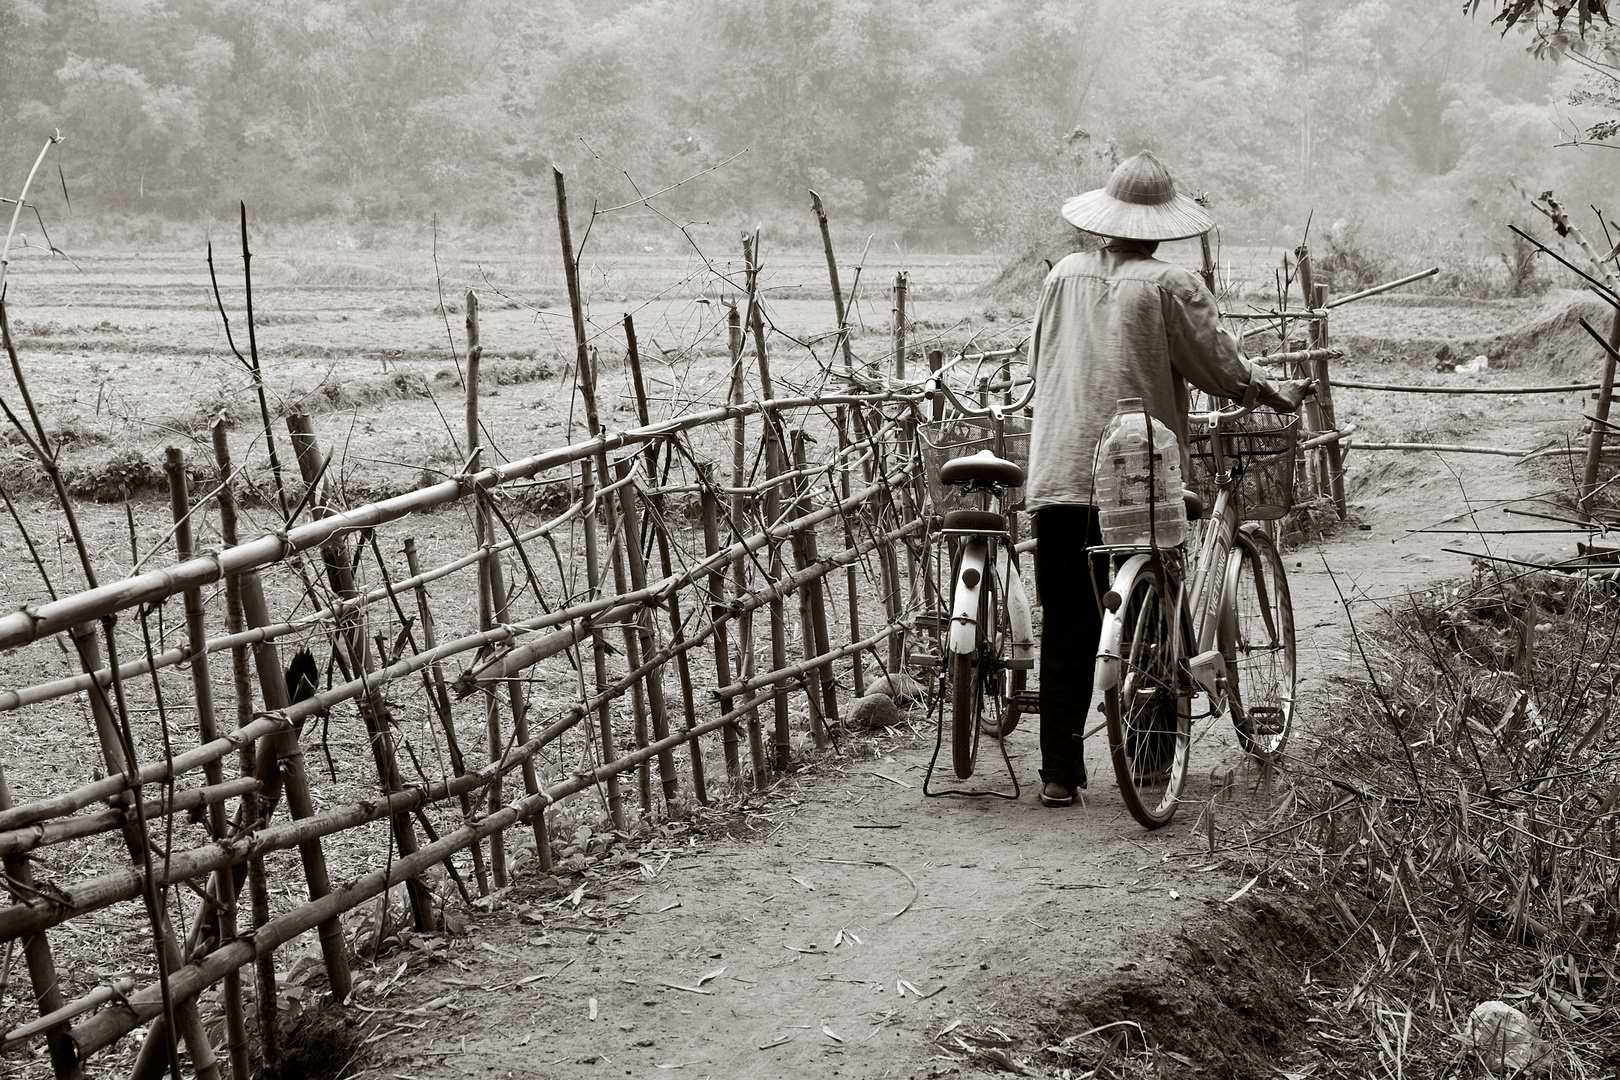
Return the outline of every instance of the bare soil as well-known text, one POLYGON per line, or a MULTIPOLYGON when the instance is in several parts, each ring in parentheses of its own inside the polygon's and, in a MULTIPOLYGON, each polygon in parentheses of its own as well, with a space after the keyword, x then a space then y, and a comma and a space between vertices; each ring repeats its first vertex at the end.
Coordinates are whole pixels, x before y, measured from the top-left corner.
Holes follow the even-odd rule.
MULTIPOLYGON (((1033 718, 1006 742, 1022 798, 923 798, 935 726, 918 712, 897 735, 847 738, 840 753, 812 759, 767 791, 625 839, 592 834, 556 878, 539 873, 530 854, 510 888, 448 935, 393 934, 347 1009, 313 1042, 311 1074, 390 1077, 779 1076, 918 1077, 1002 1071, 1079 1077, 1103 1060, 1164 1075, 1271 1076, 1333 1071, 1335 1024, 1318 980, 1336 945, 1313 914, 1315 898, 1281 882, 1249 882, 1207 851, 1253 830, 1293 770, 1310 770, 1318 718, 1350 653, 1343 593, 1357 617, 1376 617, 1377 599, 1468 572, 1468 559, 1444 547, 1516 558, 1573 554, 1573 536, 1554 533, 1477 536, 1410 532, 1464 516, 1446 527, 1528 528, 1535 520, 1504 515, 1501 502, 1567 486, 1567 460, 1350 451, 1351 520, 1313 510, 1319 529, 1287 557, 1300 641, 1301 724, 1290 760, 1268 777, 1244 761, 1224 720, 1198 724, 1187 804, 1172 826, 1147 834, 1126 815, 1114 788, 1101 732, 1087 742, 1091 788, 1081 807, 1043 810, 1033 798, 1038 755, 1033 718)), ((250 441, 258 408, 225 345, 200 255, 79 260, 88 273, 19 260, 11 279, 14 328, 35 389, 86 489, 116 498, 151 485, 107 476, 128 450, 155 464, 166 442, 196 443, 221 407, 250 441)), ((458 311, 437 312, 438 291, 421 258, 332 262, 269 254, 256 261, 259 345, 280 412, 317 406, 356 497, 413 487, 423 467, 456 470, 458 311)), ((1595 380, 1597 351, 1567 314, 1577 299, 1480 304, 1368 300, 1334 313, 1334 339, 1350 352, 1335 374, 1374 382, 1519 385, 1595 380), (1434 372, 1439 346, 1492 358, 1484 377, 1434 372)), ((486 366, 512 375, 487 392, 485 420, 507 458, 578 438, 583 423, 567 398, 559 278, 517 264, 466 259, 447 267, 451 301, 471 282, 485 295, 486 366)), ((665 349, 672 361, 652 374, 665 410, 714 393, 726 355, 720 297, 693 266, 640 258, 604 261, 592 292, 597 326, 633 309, 648 356, 665 349)), ((1586 395, 1425 397, 1339 390, 1339 419, 1358 423, 1363 441, 1439 441, 1526 448, 1575 437, 1586 395)), ((960 298, 992 269, 986 262, 910 260, 914 313, 941 343, 1019 333, 1008 312, 960 298)), ((813 342, 784 377, 805 382, 827 354, 825 285, 816 294, 817 255, 783 259, 772 311, 781 330, 813 342)), ((8 777, 19 800, 80 781, 83 767, 38 744, 37 718, 4 713, 0 729, 8 777)), ((1 467, 36 535, 59 535, 21 448, 11 446, 1 467)), ((0 570, 8 603, 39 597, 37 574, 8 530, 0 570)), ((864 288, 871 349, 886 338, 888 267, 869 266, 864 288)), ((127 550, 123 507, 107 506, 88 519, 106 551, 127 550)), ((143 542, 155 543, 166 509, 144 496, 143 542)), ((0 678, 17 687, 42 676, 5 656, 0 678)), ((289 991, 320 988, 306 958, 289 971, 289 991)), ((1006 786, 987 748, 975 783, 1006 786)), ((233 307, 232 327, 244 352, 245 322, 233 307)), ((73 579, 56 550, 52 570, 73 579)))

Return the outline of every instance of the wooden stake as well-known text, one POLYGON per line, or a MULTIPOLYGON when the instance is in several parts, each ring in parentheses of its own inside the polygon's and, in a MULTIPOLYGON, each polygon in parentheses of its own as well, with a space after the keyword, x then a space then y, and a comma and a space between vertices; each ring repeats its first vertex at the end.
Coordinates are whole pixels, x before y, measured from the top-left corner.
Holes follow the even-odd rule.
MULTIPOLYGON (((1329 348, 1328 323, 1326 317, 1309 322, 1308 331, 1309 350, 1319 354, 1312 359, 1312 377, 1317 388, 1317 399, 1328 431, 1338 430, 1332 392, 1328 355, 1329 348)), ((1342 456, 1343 452, 1336 439, 1331 439, 1322 445, 1322 458, 1328 479, 1330 493, 1339 519, 1345 521, 1347 513, 1347 500, 1342 456)), ((1314 285, 1311 297, 1311 307, 1325 312, 1327 297, 1326 285, 1314 285)))
MULTIPOLYGON (((735 303, 728 310, 728 323, 731 364, 731 375, 728 399, 733 405, 741 405, 745 399, 745 373, 742 363, 743 333, 735 303)), ((758 710, 748 713, 748 737, 753 780, 756 789, 764 788, 766 781, 766 759, 758 710)), ((734 420, 732 488, 741 489, 747 481, 746 464, 748 445, 746 415, 740 412, 734 420)), ((740 670, 744 678, 752 676, 755 664, 751 616, 746 615, 740 620, 738 646, 740 670)), ((739 492, 733 494, 731 509, 732 539, 735 544, 744 536, 748 505, 747 497, 739 492)), ((732 563, 733 583, 737 595, 746 594, 748 587, 747 565, 741 561, 732 563)))
MULTIPOLYGON (((818 668, 805 672, 806 691, 812 738, 817 748, 824 748, 828 741, 828 725, 831 719, 823 710, 822 697, 823 673, 818 668)), ((805 660, 809 660, 819 655, 819 640, 813 612, 811 584, 798 590, 802 645, 805 660)), ((806 537, 810 530, 794 531, 791 541, 796 571, 801 573, 811 562, 806 537)), ((790 517, 797 518, 803 515, 805 486, 802 478, 796 478, 794 485, 794 502, 790 512, 790 517)), ((795 429, 790 432, 793 460, 800 465, 805 454, 803 429, 795 429)), ((778 669, 785 667, 785 663, 775 663, 778 669)))
MULTIPOLYGON (((680 650, 676 655, 681 688, 685 731, 696 725, 695 695, 687 650, 680 648, 686 639, 678 589, 670 591, 667 603, 669 614, 672 646, 680 650)), ((646 452, 648 483, 652 490, 649 497, 653 512, 650 525, 658 546, 662 571, 665 577, 673 576, 674 571, 665 504, 657 482, 657 442, 648 442, 646 452)), ((627 358, 631 371, 639 418, 643 428, 652 424, 632 315, 626 313, 623 323, 627 344, 627 358)), ((702 805, 709 805, 701 741, 694 739, 688 746, 695 798, 702 805)))
POLYGON ((1616 350, 1620 348, 1620 307, 1613 314, 1604 357, 1604 368, 1594 415, 1599 422, 1593 425, 1589 438, 1581 486, 1581 502, 1584 509, 1591 510, 1587 505, 1598 486, 1598 473, 1606 434, 1604 426, 1609 419, 1616 376, 1616 350))
MULTIPOLYGON (((260 1055, 266 1076, 279 1075, 281 1057, 276 1023, 276 979, 273 953, 269 953, 255 960, 257 1019, 260 1038, 260 1055)), ((234 473, 224 419, 220 419, 210 429, 219 481, 216 502, 220 515, 222 543, 229 548, 240 541, 233 489, 234 473)), ((254 721, 253 697, 247 645, 235 644, 231 648, 233 685, 238 730, 254 721)), ((263 855, 250 856, 247 866, 251 924, 256 932, 269 920, 269 897, 263 855)), ((226 577, 227 631, 236 636, 246 630, 241 578, 234 575, 226 577)), ((256 793, 248 793, 241 798, 239 814, 246 828, 255 829, 268 811, 256 793)), ((257 774, 258 748, 251 741, 243 746, 239 756, 241 776, 250 777, 257 774)), ((241 1073, 236 1080, 248 1080, 241 1073)))
MULTIPOLYGON (((431 699, 435 706, 445 736, 453 774, 459 779, 467 773, 455 728, 453 712, 441 663, 435 659, 431 666, 431 699)), ((436 627, 429 602, 425 584, 417 583, 415 591, 425 650, 432 652, 438 645, 436 627)), ((469 846, 475 876, 481 897, 489 895, 490 889, 488 874, 484 863, 482 843, 476 841, 469 846)), ((408 536, 403 542, 408 571, 413 578, 420 576, 419 558, 414 539, 408 536)), ((473 811, 469 794, 464 792, 459 796, 463 820, 472 820, 473 811)), ((543 865, 550 860, 548 851, 543 865)))
MULTIPOLYGON (((580 461, 581 473, 581 498, 586 509, 582 517, 589 589, 592 597, 601 596, 602 577, 596 525, 596 487, 592 465, 588 458, 580 461)), ((604 766, 610 765, 618 758, 612 725, 611 704, 605 697, 598 708, 599 735, 601 743, 601 758, 604 766)), ((596 693, 600 696, 609 684, 602 631, 591 621, 590 626, 596 693)), ((616 829, 623 831, 627 828, 618 776, 615 772, 607 780, 609 810, 616 829)))
MULTIPOLYGON (((314 816, 315 808, 309 790, 302 748, 296 731, 289 729, 268 739, 280 771, 289 812, 295 821, 314 816)), ((262 640, 252 650, 265 711, 274 712, 289 707, 284 671, 275 642, 262 640)), ((335 917, 319 923, 319 939, 332 992, 337 1001, 348 997, 352 987, 341 925, 335 917)), ((332 891, 322 846, 317 838, 299 845, 311 901, 317 901, 332 891)), ((272 624, 258 571, 243 573, 241 591, 245 620, 250 628, 272 624)))
MULTIPOLYGON (((23 942, 23 951, 40 1016, 48 1015, 62 1008, 64 1003, 55 963, 46 932, 38 931, 27 935, 23 942)), ((54 1073, 58 1080, 82 1080, 82 1072, 73 1043, 68 1036, 68 1026, 65 1021, 47 1031, 47 1044, 54 1073)), ((8 878, 27 895, 32 893, 34 881, 28 856, 20 853, 8 855, 1 862, 8 878)), ((0 811, 10 809, 13 805, 3 768, 0 768, 0 811)))
MULTIPOLYGON (((859 575, 856 565, 852 562, 846 569, 846 598, 851 641, 861 640, 858 581, 859 575)), ((841 457, 845 463, 839 471, 839 490, 842 501, 848 501, 851 489, 848 457, 850 448, 845 412, 842 406, 837 409, 836 422, 841 457)), ((852 675, 855 697, 866 697, 866 688, 863 655, 857 652, 852 658, 852 675)), ((840 514, 846 548, 853 548, 855 544, 854 528, 850 514, 840 514)), ((935 351, 931 357, 940 355, 935 351)))
MULTIPOLYGON (((626 482, 618 491, 625 539, 624 548, 627 557, 631 589, 639 591, 647 586, 646 569, 639 540, 641 529, 635 505, 635 486, 626 482)), ((653 740, 661 741, 668 737, 669 729, 661 675, 656 667, 644 676, 648 709, 652 725, 653 740)), ((627 659, 631 669, 638 668, 640 656, 653 654, 659 649, 652 625, 652 610, 643 606, 634 623, 634 634, 640 638, 641 649, 627 659)), ((666 806, 679 800, 679 784, 671 751, 665 751, 656 756, 666 806)), ((622 458, 616 465, 616 479, 627 480, 630 476, 631 462, 622 458)), ((637 747, 646 744, 644 739, 637 747)))
MULTIPOLYGON (((205 611, 200 587, 184 589, 183 596, 194 699, 201 743, 209 743, 219 736, 208 659, 205 611)), ((187 474, 183 450, 172 446, 166 449, 165 468, 168 478, 177 558, 182 561, 195 557, 198 552, 193 536, 187 474)), ((242 1002, 240 972, 233 970, 222 981, 222 1005, 233 1076, 240 1080, 250 1080, 248 1035, 242 1002)), ((236 876, 229 872, 214 876, 220 902, 216 915, 217 939, 221 944, 235 938, 237 931, 236 902, 236 876)), ((227 809, 223 799, 210 806, 210 829, 216 841, 227 836, 227 809)), ((216 760, 203 766, 208 785, 224 783, 222 763, 216 760)))
MULTIPOLYGON (((740 680, 733 677, 729 656, 727 624, 719 617, 725 597, 725 571, 718 563, 709 573, 708 584, 713 650, 718 684, 723 687, 740 680)), ((715 492, 717 468, 712 462, 698 462, 702 519, 706 558, 712 558, 720 551, 719 532, 719 495, 715 492)), ((734 786, 742 780, 737 725, 726 724, 722 730, 722 742, 728 778, 734 786)), ((722 696, 720 703, 722 715, 732 712, 732 699, 722 696)))
POLYGON ((906 376, 907 320, 907 307, 909 286, 907 273, 901 270, 896 276, 893 288, 893 306, 892 343, 895 377, 897 381, 903 381, 906 376))
MULTIPOLYGON (((402 789, 388 708, 380 693, 361 694, 356 703, 367 733, 380 788, 387 795, 402 789)), ((306 498, 317 521, 333 514, 320 491, 327 458, 319 445, 310 417, 306 413, 287 416, 287 424, 301 476, 309 492, 306 498)), ((343 541, 332 541, 322 547, 322 557, 334 591, 343 599, 352 599, 360 595, 355 582, 353 557, 343 541)), ((363 618, 356 612, 340 617, 337 627, 353 668, 363 676, 375 671, 376 663, 365 633, 363 618)), ((407 892, 417 929, 426 933, 436 930, 431 893, 419 879, 407 882, 407 892)), ((408 812, 400 811, 390 817, 394 840, 402 857, 414 854, 418 848, 414 827, 408 812)))

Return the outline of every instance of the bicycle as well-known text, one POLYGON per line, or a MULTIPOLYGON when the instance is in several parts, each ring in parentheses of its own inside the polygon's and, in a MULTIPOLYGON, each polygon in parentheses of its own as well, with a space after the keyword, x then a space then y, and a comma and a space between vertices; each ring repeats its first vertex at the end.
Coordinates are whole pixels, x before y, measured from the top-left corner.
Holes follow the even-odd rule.
MULTIPOLYGON (((936 565, 949 568, 949 586, 935 582, 931 587, 937 606, 949 597, 948 613, 917 617, 918 628, 934 630, 937 653, 912 656, 913 666, 935 667, 940 678, 936 702, 940 709, 935 751, 924 782, 924 794, 979 794, 1018 798, 1019 784, 1002 741, 1001 753, 1014 787, 1011 796, 998 791, 933 791, 930 785, 944 740, 945 710, 948 697, 952 770, 960 780, 974 775, 981 733, 1002 740, 1016 727, 1022 712, 1036 709, 1035 697, 1024 688, 1035 655, 1031 606, 1019 573, 1016 510, 1020 503, 1028 454, 1029 422, 1024 413, 1034 393, 1031 381, 1016 400, 991 402, 989 380, 980 380, 982 404, 974 405, 957 395, 943 379, 943 369, 929 380, 929 398, 941 392, 957 414, 919 425, 919 445, 938 523, 933 531, 950 553, 936 565)), ((1016 381, 1008 377, 1002 387, 1011 400, 1016 381)))
POLYGON ((1205 463, 1186 498, 1188 516, 1201 518, 1205 491, 1213 495, 1213 505, 1189 568, 1181 549, 1110 548, 1117 569, 1103 602, 1104 620, 1096 670, 1115 774, 1127 809, 1141 825, 1155 830, 1173 819, 1187 773, 1194 693, 1203 691, 1212 717, 1230 710, 1243 751, 1263 760, 1280 755, 1292 725, 1296 677, 1293 615, 1283 560, 1261 522, 1282 517, 1291 509, 1298 419, 1239 406, 1192 417, 1202 428, 1193 439, 1194 463, 1205 463))

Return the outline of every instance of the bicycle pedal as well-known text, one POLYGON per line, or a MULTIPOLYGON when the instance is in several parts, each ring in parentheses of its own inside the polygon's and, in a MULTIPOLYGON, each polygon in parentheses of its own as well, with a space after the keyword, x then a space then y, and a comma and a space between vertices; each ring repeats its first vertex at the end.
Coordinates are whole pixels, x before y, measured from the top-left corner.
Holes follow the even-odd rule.
POLYGON ((1002 667, 1008 670, 1016 670, 1029 671, 1034 669, 1034 662, 1033 658, 1015 658, 1003 660, 1002 667))
POLYGON ((924 630, 941 631, 949 629, 950 621, 949 617, 932 613, 923 613, 914 617, 913 624, 917 630, 924 630))
POLYGON ((1040 713, 1040 698, 1039 691, 1024 690, 1013 694, 1009 702, 1023 713, 1040 713))
POLYGON ((935 654, 914 652, 909 654, 907 660, 907 667, 932 669, 938 667, 940 660, 939 654, 935 654))

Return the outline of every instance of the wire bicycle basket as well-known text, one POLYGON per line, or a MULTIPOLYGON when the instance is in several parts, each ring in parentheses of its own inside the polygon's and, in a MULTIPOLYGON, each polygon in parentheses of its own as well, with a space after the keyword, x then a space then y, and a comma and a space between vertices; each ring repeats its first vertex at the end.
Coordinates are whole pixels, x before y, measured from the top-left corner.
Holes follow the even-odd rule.
MULTIPOLYGON (((923 460, 926 483, 937 514, 962 507, 977 509, 977 495, 966 497, 962 487, 943 485, 939 479, 941 466, 955 458, 972 455, 984 450, 996 451, 996 423, 991 417, 958 417, 919 425, 919 449, 923 460)), ((1030 417, 1009 415, 1002 420, 1002 444, 1000 456, 1024 468, 1027 473, 1030 450, 1030 417)), ((1005 490, 1002 497, 1004 508, 1009 511, 1022 508, 1026 489, 1022 486, 1005 490)))
MULTIPOLYGON (((1243 519, 1261 521, 1281 519, 1291 511, 1294 501, 1294 475, 1299 416, 1258 410, 1222 427, 1219 434, 1225 465, 1238 476, 1236 492, 1243 519)), ((1192 464, 1190 484, 1212 510, 1218 489, 1210 433, 1193 433, 1190 438, 1192 464)))

